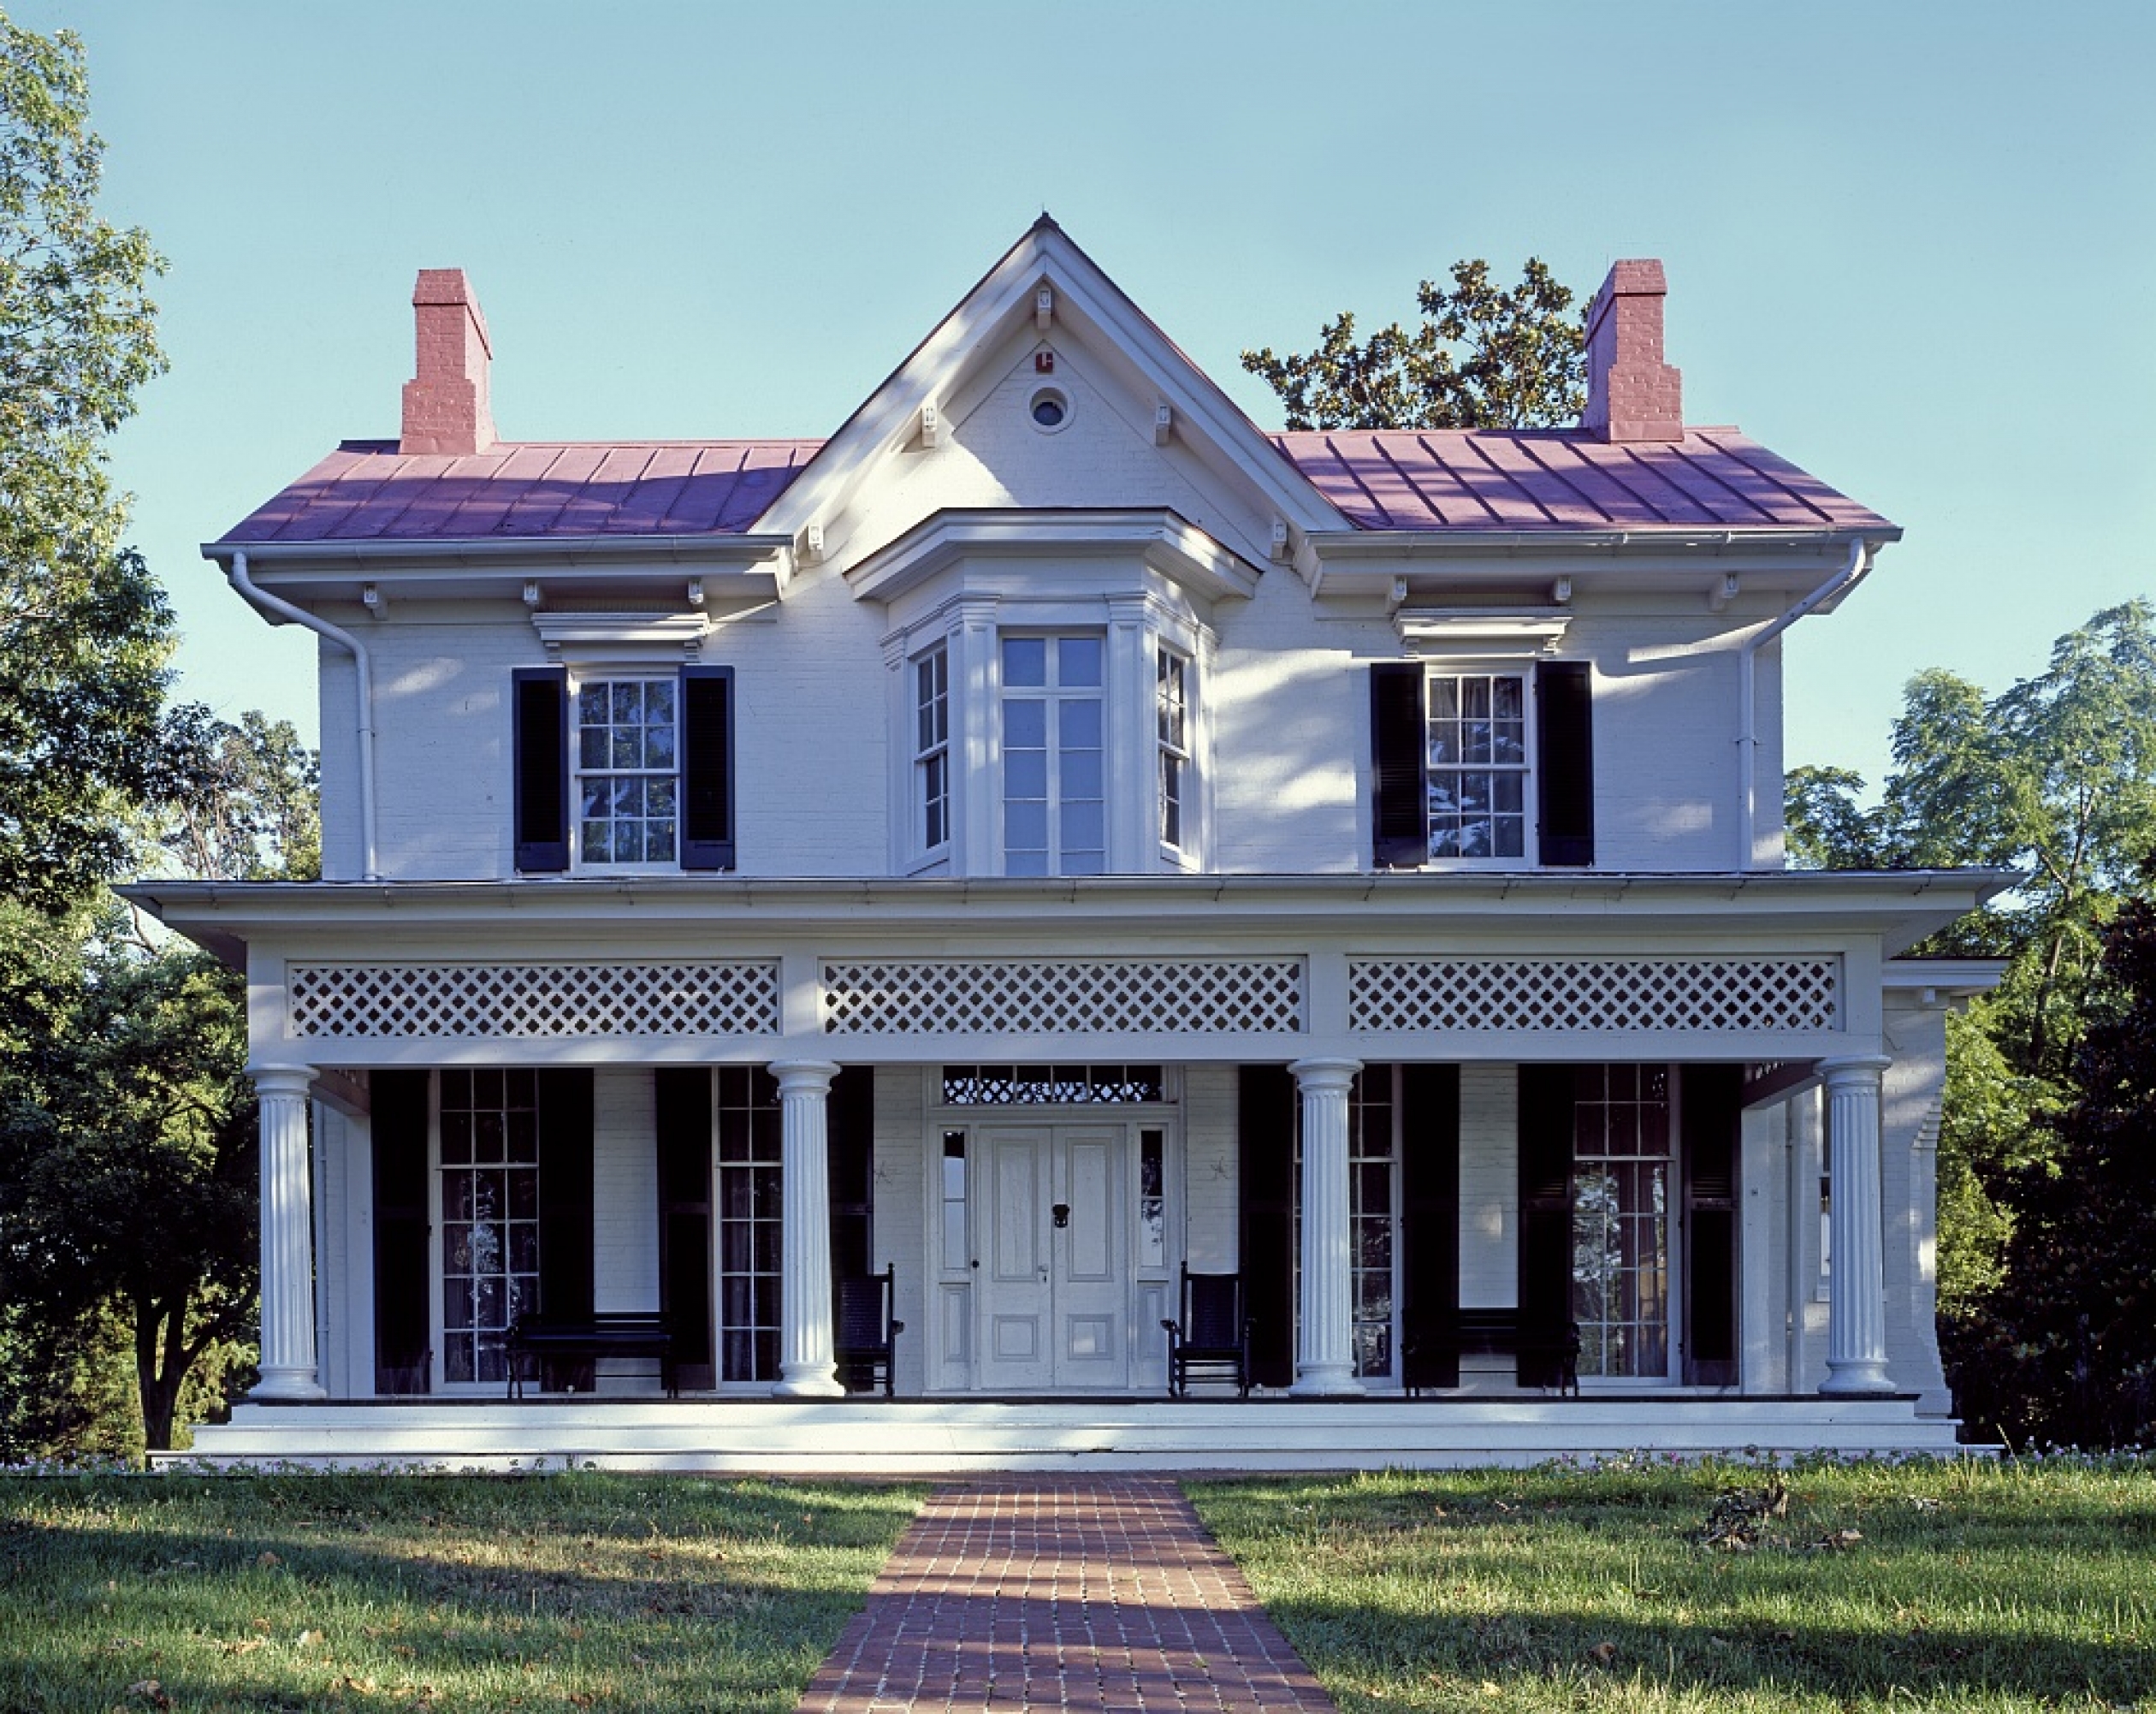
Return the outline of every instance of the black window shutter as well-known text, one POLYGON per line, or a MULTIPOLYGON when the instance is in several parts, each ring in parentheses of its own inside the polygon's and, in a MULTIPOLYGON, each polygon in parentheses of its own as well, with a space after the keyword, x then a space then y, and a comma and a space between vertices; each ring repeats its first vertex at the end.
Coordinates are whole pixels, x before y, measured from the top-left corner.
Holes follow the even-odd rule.
POLYGON ((1737 1187, 1743 1070, 1736 1065, 1686 1065, 1680 1073, 1686 1259, 1685 1379, 1693 1385, 1735 1385, 1738 1379, 1737 1187))
POLYGON ((1419 867, 1428 862, 1427 808, 1424 764, 1424 668, 1418 663, 1377 663, 1371 669, 1373 798, 1374 860, 1376 867, 1419 867))
POLYGON ((568 869, 568 705, 566 671, 561 668, 519 668, 512 670, 514 805, 513 823, 514 867, 524 873, 559 873, 568 869))
POLYGON ((430 1390, 429 1262, 428 1201, 429 1075, 427 1071, 376 1070, 369 1076, 374 1246, 375 1393, 380 1397, 423 1393, 430 1390))
MULTIPOLYGON (((1572 1322, 1572 1180, 1574 1150, 1574 1067, 1524 1063, 1519 1069, 1518 1154, 1519 1172, 1519 1317, 1522 1331, 1545 1343, 1561 1339, 1572 1322)), ((1521 1386, 1553 1386, 1560 1381, 1556 1364, 1547 1356, 1521 1355, 1517 1375, 1521 1386)))
POLYGON ((1285 1387, 1294 1379, 1293 1214, 1294 1178, 1293 1135, 1297 1093, 1294 1078, 1282 1065, 1248 1065, 1240 1067, 1238 1117, 1241 1219, 1240 1265, 1251 1330, 1252 1380, 1258 1385, 1285 1387))
MULTIPOLYGON (((1401 1070, 1401 1130, 1404 1221, 1401 1235, 1404 1385, 1409 1387, 1454 1387, 1459 1384, 1457 1352, 1450 1344, 1459 1309, 1459 1068, 1453 1065, 1410 1065, 1401 1070)), ((1363 1076, 1382 1075, 1382 1067, 1366 1067, 1363 1076)))
POLYGON ((681 867, 685 870, 732 870, 736 865, 733 792, 733 669, 729 667, 685 667, 681 671, 682 746, 680 785, 681 867))
POLYGON ((874 1154, 874 1069, 864 1065, 843 1067, 833 1079, 826 1106, 828 1193, 830 1203, 830 1255, 833 1279, 866 1275, 873 1271, 874 1154))
MULTIPOLYGON (((594 1302, 593 1237, 594 1195, 594 1077, 589 1068, 541 1070, 537 1074, 540 1170, 539 1189, 540 1312, 549 1318, 578 1321, 592 1315, 594 1302)), ((589 1390, 588 1378, 574 1382, 579 1391, 589 1390)))
POLYGON ((1580 661, 1538 662, 1536 676, 1538 735, 1537 764, 1539 818, 1538 862, 1544 866, 1583 867, 1594 863, 1593 786, 1590 679, 1590 663, 1580 661))
POLYGON ((712 1074, 708 1067, 660 1067, 654 1071, 655 1136, 660 1201, 659 1304, 672 1332, 678 1385, 690 1391, 705 1390, 715 1385, 711 1335, 712 1074))

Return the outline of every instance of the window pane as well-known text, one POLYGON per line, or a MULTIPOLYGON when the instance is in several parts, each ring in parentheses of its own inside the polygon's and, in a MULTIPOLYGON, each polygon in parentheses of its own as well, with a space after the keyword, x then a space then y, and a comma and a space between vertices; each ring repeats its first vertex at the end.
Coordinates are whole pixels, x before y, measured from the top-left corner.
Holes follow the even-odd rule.
POLYGON ((1057 639, 1058 683, 1064 687, 1096 687, 1102 685, 1103 640, 1090 637, 1069 637, 1057 639))
POLYGON ((1047 704, 1040 699, 1016 698, 1005 702, 1004 743, 1007 752, 1013 748, 1044 748, 1047 741, 1047 704))
POLYGON ((1063 758, 1062 773, 1063 794, 1067 798, 1100 799, 1103 796, 1103 754, 1096 750, 1066 751, 1063 758))
POLYGON ((1058 735, 1061 743, 1067 747, 1098 748, 1102 741, 1102 705, 1098 699, 1085 698, 1063 702, 1060 705, 1058 735))
POLYGON ((1040 638, 1005 638, 1002 643, 1003 677, 1006 686, 1040 687, 1046 685, 1047 639, 1040 638))
POLYGON ((1048 794, 1048 758, 1045 751, 1039 750, 1006 750, 1004 771, 1006 795, 1013 798, 1045 800, 1048 794))

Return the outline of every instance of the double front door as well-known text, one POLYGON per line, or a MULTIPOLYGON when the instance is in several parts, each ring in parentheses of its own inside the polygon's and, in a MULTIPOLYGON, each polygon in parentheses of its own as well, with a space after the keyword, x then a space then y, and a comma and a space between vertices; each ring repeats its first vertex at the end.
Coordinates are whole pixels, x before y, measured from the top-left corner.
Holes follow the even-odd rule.
POLYGON ((1124 1126, 1075 1124, 984 1127, 977 1142, 983 1182, 974 1215, 978 1291, 979 1389, 988 1391, 1051 1391, 1128 1388, 1131 1384, 1131 1201, 1128 1186, 1129 1136, 1124 1126))

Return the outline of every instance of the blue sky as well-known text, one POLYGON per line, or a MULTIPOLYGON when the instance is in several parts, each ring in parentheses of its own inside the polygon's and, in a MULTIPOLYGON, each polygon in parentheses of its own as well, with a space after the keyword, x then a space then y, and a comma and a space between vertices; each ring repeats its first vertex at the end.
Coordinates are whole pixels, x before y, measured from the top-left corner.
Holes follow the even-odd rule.
POLYGON ((173 265, 158 294, 172 365, 113 448, 117 477, 136 495, 134 537, 176 598, 184 691, 231 713, 255 705, 316 731, 309 643, 260 626, 197 551, 342 438, 392 435, 412 359, 409 289, 420 266, 469 270, 491 323, 496 424, 507 439, 827 434, 1044 207, 1263 425, 1278 426, 1271 396, 1235 363, 1244 346, 1302 347, 1338 308, 1381 321, 1411 311, 1415 282, 1478 254, 1509 279, 1532 252, 1585 294, 1615 257, 1660 256, 1669 270, 1668 343, 1694 423, 1733 423, 1907 529, 1840 614, 1798 626, 1790 644, 1791 758, 1880 769, 1902 683, 1921 667, 1946 665, 1994 690, 2040 668, 2050 640, 2104 606, 2156 588, 2156 344, 2146 305, 2156 266, 2155 6, 2107 3, 1543 0, 1532 8, 1473 3, 700 4, 279 0, 12 0, 16 22, 84 36, 107 158, 106 212, 148 228, 173 265))

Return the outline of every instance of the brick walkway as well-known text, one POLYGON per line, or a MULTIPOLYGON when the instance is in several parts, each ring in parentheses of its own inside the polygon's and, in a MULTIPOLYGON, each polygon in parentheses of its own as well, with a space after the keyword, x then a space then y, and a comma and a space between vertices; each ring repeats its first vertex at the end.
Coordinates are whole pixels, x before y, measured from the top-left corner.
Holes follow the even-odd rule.
POLYGON ((1099 1714, 1258 1714, 1258 1710, 1330 1714, 1336 1706, 1256 1603, 1242 1575, 1212 1542, 1173 1481, 1158 1478, 1033 1479, 992 1478, 938 1489, 905 1533, 873 1586, 868 1606, 850 1624, 798 1705, 798 1714, 968 1714, 980 1711, 1099 1711, 1099 1714))

